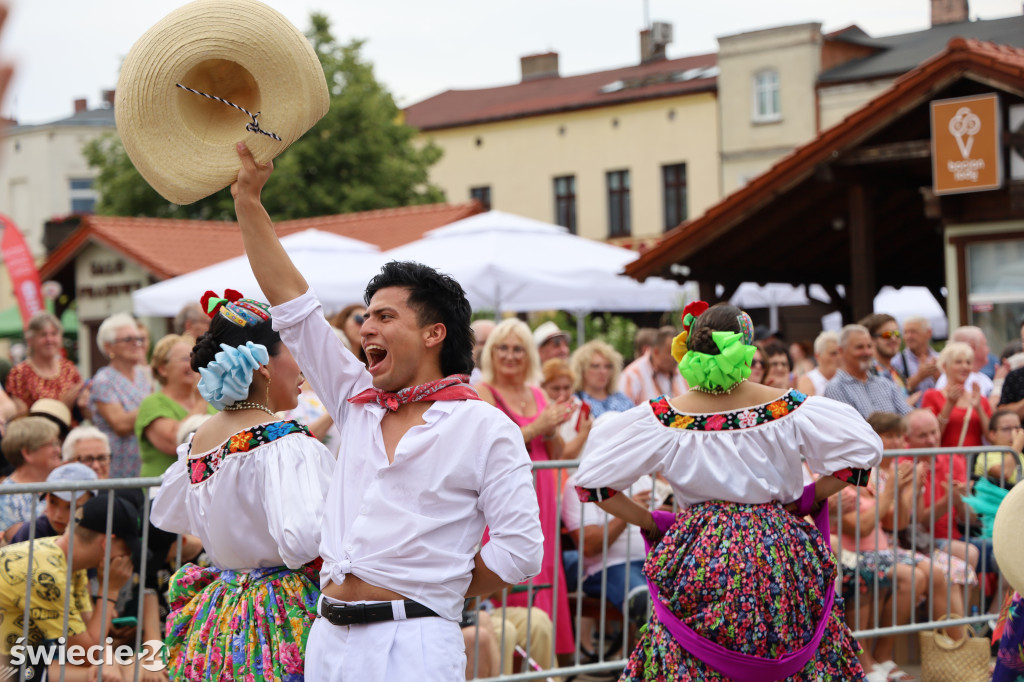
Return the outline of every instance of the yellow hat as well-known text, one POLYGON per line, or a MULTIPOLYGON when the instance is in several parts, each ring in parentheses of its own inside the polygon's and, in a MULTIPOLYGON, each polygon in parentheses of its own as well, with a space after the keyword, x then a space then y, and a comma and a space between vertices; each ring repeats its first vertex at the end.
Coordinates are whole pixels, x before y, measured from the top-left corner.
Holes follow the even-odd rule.
POLYGON ((307 38, 280 13, 257 0, 197 0, 170 13, 137 40, 123 63, 116 92, 115 118, 125 150, 142 176, 168 201, 181 205, 192 203, 234 182, 240 166, 235 143, 244 141, 260 164, 275 158, 325 115, 329 107, 329 94, 320 62, 307 38))
POLYGON ((1021 522, 1024 517, 1024 483, 1017 483, 1000 503, 993 526, 993 549, 1000 572, 1014 589, 1024 595, 1024 539, 1021 534, 1021 522))

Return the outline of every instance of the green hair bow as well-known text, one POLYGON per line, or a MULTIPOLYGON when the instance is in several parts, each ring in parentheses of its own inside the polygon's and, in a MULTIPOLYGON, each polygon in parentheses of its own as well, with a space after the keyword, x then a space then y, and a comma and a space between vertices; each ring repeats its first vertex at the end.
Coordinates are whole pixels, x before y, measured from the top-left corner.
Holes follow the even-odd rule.
POLYGON ((711 391, 725 391, 750 376, 751 371, 751 363, 757 347, 745 344, 743 334, 726 331, 714 331, 711 338, 719 349, 720 354, 708 354, 691 350, 679 361, 679 370, 689 386, 700 386, 711 391))

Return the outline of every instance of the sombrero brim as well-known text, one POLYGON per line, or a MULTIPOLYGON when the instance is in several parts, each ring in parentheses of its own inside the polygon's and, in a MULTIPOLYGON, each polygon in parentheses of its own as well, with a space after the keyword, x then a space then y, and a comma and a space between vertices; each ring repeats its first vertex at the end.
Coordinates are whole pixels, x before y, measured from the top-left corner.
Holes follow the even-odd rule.
POLYGON ((1000 572, 1014 589, 1024 595, 1024 540, 1021 536, 1021 520, 1024 516, 1024 483, 1019 482, 1010 491, 999 505, 993 528, 993 549, 1000 572))
POLYGON ((308 39, 279 12, 255 0, 199 0, 175 10, 147 31, 134 45, 123 63, 116 93, 115 118, 125 150, 143 178, 167 200, 178 205, 190 204, 223 188, 235 181, 240 166, 235 144, 244 140, 259 163, 274 159, 325 115, 329 107, 329 96, 322 67, 308 39), (177 87, 177 83, 228 100, 255 114, 259 111, 258 128, 276 134, 280 140, 246 129, 252 118, 236 108, 177 87))

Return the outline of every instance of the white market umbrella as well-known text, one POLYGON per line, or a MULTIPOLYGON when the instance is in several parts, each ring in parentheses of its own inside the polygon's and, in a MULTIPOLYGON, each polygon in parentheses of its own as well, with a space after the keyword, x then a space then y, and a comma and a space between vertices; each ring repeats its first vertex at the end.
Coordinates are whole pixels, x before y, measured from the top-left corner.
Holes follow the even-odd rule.
MULTIPOLYGON (((326 310, 338 310, 348 304, 360 301, 367 282, 375 275, 386 260, 375 245, 320 230, 310 229, 281 238, 281 243, 295 264, 314 290, 326 310)), ((251 270, 247 257, 243 255, 131 292, 135 315, 145 316, 174 317, 186 303, 198 301, 207 289, 221 294, 225 288, 234 289, 251 298, 265 299, 251 270)))
POLYGON ((420 262, 452 276, 463 286, 472 306, 478 310, 506 311, 565 310, 583 312, 599 310, 618 311, 646 311, 669 310, 677 306, 684 290, 677 283, 653 278, 642 284, 619 273, 626 265, 640 256, 634 251, 572 235, 563 227, 499 211, 489 211, 430 231, 421 239, 386 252, 388 259, 420 262))
POLYGON ((774 330, 779 330, 779 308, 784 307, 806 305, 813 299, 828 303, 831 299, 820 285, 810 285, 810 298, 805 285, 794 285, 786 283, 768 283, 763 285, 747 282, 740 285, 729 300, 731 304, 743 310, 769 308, 769 329, 774 330))
POLYGON ((931 326, 934 338, 946 338, 948 334, 948 322, 944 310, 931 293, 928 288, 916 286, 904 286, 898 289, 890 286, 883 286, 874 300, 873 312, 889 314, 896 318, 902 328, 904 319, 913 316, 922 316, 928 319, 931 326))

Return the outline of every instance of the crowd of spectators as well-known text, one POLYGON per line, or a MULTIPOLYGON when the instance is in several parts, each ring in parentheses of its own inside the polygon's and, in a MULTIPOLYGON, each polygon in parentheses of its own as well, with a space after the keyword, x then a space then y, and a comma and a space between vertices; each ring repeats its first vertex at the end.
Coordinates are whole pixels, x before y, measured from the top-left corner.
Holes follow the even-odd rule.
MULTIPOLYGON (((915 611, 927 619, 968 610, 968 601, 993 612, 1001 605, 979 597, 979 579, 993 596, 999 580, 990 544, 964 501, 973 480, 986 478, 1008 488, 1019 479, 1018 459, 1007 452, 899 457, 895 450, 994 446, 1020 452, 1024 444, 1024 358, 1019 341, 994 359, 983 331, 976 327, 958 327, 939 351, 927 318, 873 314, 854 324, 788 345, 776 334, 760 339, 748 380, 846 402, 860 412, 883 438, 888 453, 869 487, 844 489, 832 512, 833 547, 839 560, 849 623, 854 630, 908 623, 915 611)), ((176 319, 176 330, 150 346, 148 330, 129 315, 114 314, 99 326, 95 343, 109 362, 85 382, 62 352, 60 321, 45 313, 34 318, 26 331, 28 358, 11 370, 0 398, 4 476, 1 485, 36 482, 64 483, 160 475, 174 460, 177 448, 213 409, 199 396, 189 358, 196 336, 204 333, 210 321, 198 306, 187 306, 176 319)), ((673 326, 637 330, 629 364, 618 350, 599 338, 573 346, 571 334, 548 321, 534 329, 515 318, 499 322, 483 319, 474 322, 476 366, 471 381, 483 398, 505 412, 521 428, 525 447, 534 461, 581 459, 595 420, 686 389, 672 356, 673 326)), ((544 668, 576 647, 569 598, 576 590, 589 599, 603 599, 633 622, 642 623, 649 610, 640 533, 572 495, 571 470, 541 469, 534 478, 546 541, 544 568, 531 587, 467 604, 465 627, 470 674, 482 677, 512 672, 513 660, 544 668)), ((64 553, 67 561, 88 571, 92 582, 72 585, 74 617, 103 632, 94 606, 108 594, 111 617, 133 616, 143 598, 143 622, 106 626, 106 633, 127 641, 141 627, 146 637, 160 639, 163 605, 159 581, 180 557, 196 557, 202 550, 196 538, 183 538, 180 546, 153 527, 148 550, 150 569, 133 590, 129 567, 64 553)), ((65 537, 73 507, 79 511, 86 555, 95 503, 109 493, 86 490, 0 496, 0 530, 7 545, 65 537)), ((911 679, 894 664, 892 637, 867 642, 862 660, 871 680, 911 679)), ((638 483, 629 493, 640 504, 672 509, 672 490, 654 475, 638 483)), ((298 415, 325 443, 337 430, 309 390, 298 415)), ((362 307, 353 304, 334 317, 337 334, 358 355, 362 307)), ((117 514, 141 516, 147 500, 141 495, 117 495, 117 514)), ((14 598, 0 608, 15 610, 22 605, 14 598)))

